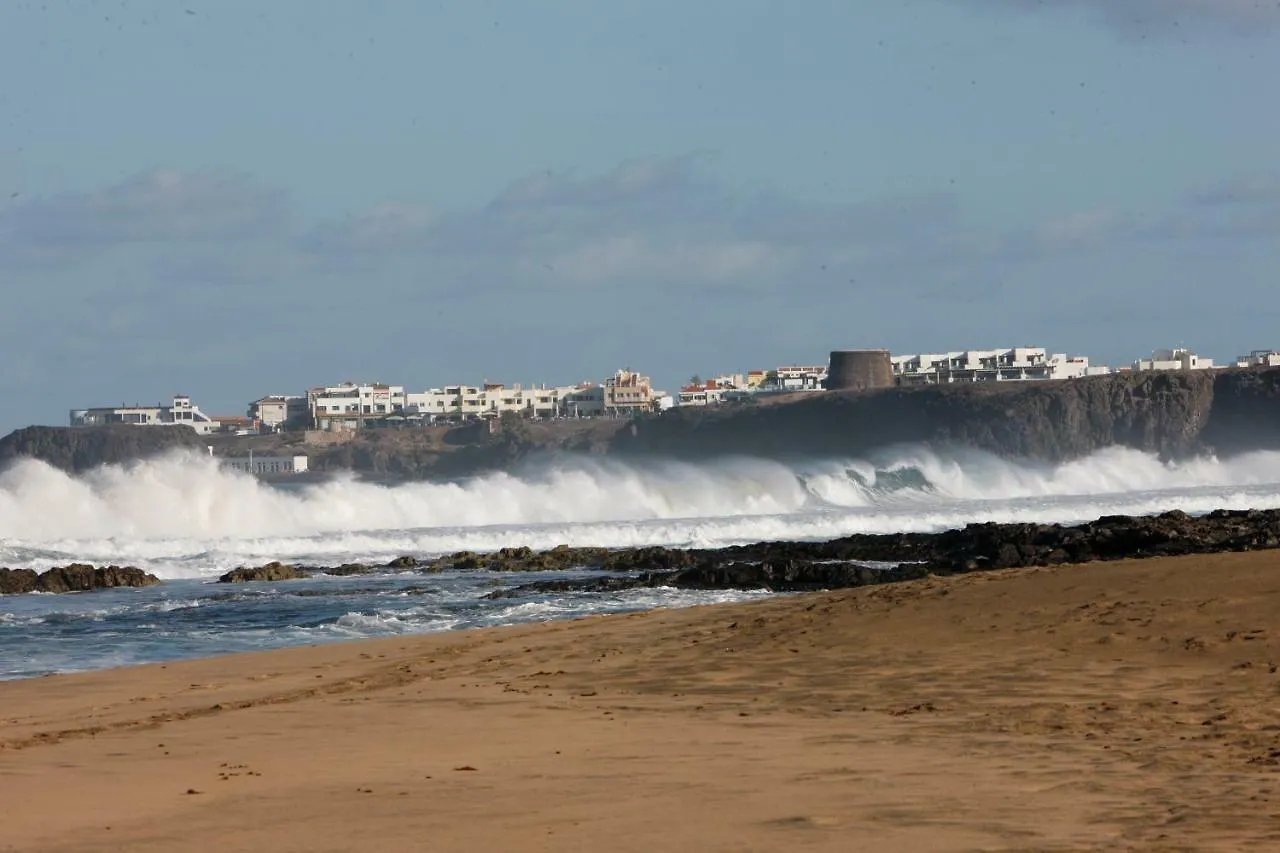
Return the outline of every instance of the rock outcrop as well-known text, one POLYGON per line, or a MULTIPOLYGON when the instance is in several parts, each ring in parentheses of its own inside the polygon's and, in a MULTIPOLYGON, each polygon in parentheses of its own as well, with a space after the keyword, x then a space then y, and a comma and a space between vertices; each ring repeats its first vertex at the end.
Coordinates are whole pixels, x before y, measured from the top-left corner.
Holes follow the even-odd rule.
POLYGON ((34 570, 0 568, 0 594, 18 594, 35 592, 58 593, 87 591, 119 587, 143 587, 161 583, 160 579, 135 567, 123 567, 112 565, 104 567, 77 563, 62 567, 55 567, 38 574, 34 570))
POLYGON ((685 555, 689 566, 672 570, 635 561, 639 575, 535 582, 491 593, 491 598, 568 591, 613 591, 630 588, 666 586, 687 589, 765 589, 781 591, 844 588, 906 580, 931 575, 1109 560, 1280 548, 1280 510, 1218 511, 1198 518, 1176 511, 1149 517, 1111 516, 1077 526, 983 523, 933 534, 924 533, 850 536, 822 543, 776 542, 713 550, 673 552, 685 555))
POLYGON ((18 458, 35 458, 68 472, 79 473, 102 465, 122 463, 180 449, 205 452, 205 441, 193 430, 184 426, 141 427, 130 425, 79 428, 35 426, 17 430, 0 439, 0 469, 18 458))
POLYGON ((984 523, 936 533, 860 534, 822 542, 770 542, 716 549, 686 549, 655 547, 616 549, 559 547, 543 551, 514 546, 490 553, 460 552, 432 560, 402 557, 380 566, 361 564, 298 567, 272 562, 260 567, 237 569, 222 576, 219 582, 280 581, 322 574, 349 575, 380 571, 435 573, 446 571, 491 571, 497 573, 554 572, 583 569, 605 573, 596 577, 540 581, 494 592, 491 597, 566 591, 611 591, 639 587, 668 586, 689 589, 763 589, 789 591, 851 587, 944 574, 1121 559, 1280 548, 1280 509, 1274 510, 1220 511, 1194 517, 1177 510, 1156 516, 1108 516, 1082 525, 984 523))
POLYGON ((298 570, 294 565, 273 561, 259 567, 241 567, 225 573, 218 578, 219 583, 270 582, 275 581, 293 580, 309 576, 298 570))

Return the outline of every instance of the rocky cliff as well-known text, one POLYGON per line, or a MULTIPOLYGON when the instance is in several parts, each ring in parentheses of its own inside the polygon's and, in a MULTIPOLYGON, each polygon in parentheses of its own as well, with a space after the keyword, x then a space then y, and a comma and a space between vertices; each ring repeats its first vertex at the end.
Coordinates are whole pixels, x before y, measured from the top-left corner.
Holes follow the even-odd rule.
POLYGON ((78 428, 35 426, 17 430, 0 439, 0 470, 19 457, 32 457, 69 472, 81 472, 101 465, 118 463, 154 455, 178 448, 186 448, 204 453, 206 442, 191 429, 184 427, 143 427, 124 425, 114 425, 105 427, 78 428))
POLYGON ((0 468, 16 457, 31 456, 72 472, 182 448, 203 452, 206 443, 218 444, 218 455, 244 455, 251 446, 256 453, 307 453, 317 474, 350 469, 367 475, 401 479, 459 477, 487 470, 510 468, 528 459, 564 453, 693 458, 748 454, 776 458, 860 456, 894 444, 973 447, 1006 456, 1061 461, 1117 444, 1173 458, 1210 450, 1226 455, 1246 450, 1280 448, 1280 373, 1280 369, 1127 374, 1064 381, 953 385, 814 394, 713 408, 685 408, 631 421, 567 421, 533 424, 509 417, 493 435, 487 430, 368 430, 342 444, 307 446, 300 435, 205 439, 186 429, 129 427, 83 428, 30 427, 0 439, 0 468))
POLYGON ((1242 450, 1280 447, 1280 369, 1179 373, 1130 373, 1054 382, 949 385, 820 394, 792 400, 708 409, 684 408, 633 423, 617 435, 611 450, 626 454, 658 454, 689 458, 731 454, 797 457, 858 456, 882 447, 905 443, 973 447, 1007 456, 1061 461, 1117 444, 1174 458, 1206 450, 1228 453, 1242 450))

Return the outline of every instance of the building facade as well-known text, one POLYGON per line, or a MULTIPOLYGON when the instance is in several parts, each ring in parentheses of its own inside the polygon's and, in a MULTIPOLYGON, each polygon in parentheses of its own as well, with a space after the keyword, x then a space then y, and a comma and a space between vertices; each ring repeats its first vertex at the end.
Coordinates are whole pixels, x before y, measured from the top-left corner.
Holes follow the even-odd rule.
POLYGON ((823 390, 828 371, 826 367, 791 365, 778 367, 772 370, 754 369, 742 374, 722 374, 712 379, 693 382, 681 388, 675 402, 682 406, 713 406, 721 403, 748 400, 758 396, 823 390))
POLYGON ((203 435, 218 431, 222 425, 217 420, 205 414, 185 395, 175 395, 170 404, 160 403, 154 406, 130 405, 76 409, 70 411, 70 425, 74 427, 100 426, 114 424, 129 424, 143 426, 161 426, 184 425, 203 435))
POLYGON ((1255 350, 1247 355, 1239 356, 1236 361, 1236 366, 1243 368, 1272 367, 1280 367, 1280 350, 1255 350))
POLYGON ((1133 371, 1183 371, 1211 369, 1215 366, 1213 360, 1201 357, 1191 350, 1180 348, 1155 350, 1150 359, 1140 359, 1134 362, 1132 367, 1133 371))
POLYGON ((1110 368, 1090 365, 1087 357, 1048 353, 1042 347, 1017 347, 1005 349, 956 351, 940 353, 891 356, 892 370, 897 383, 903 385, 993 381, 1015 381, 1069 379, 1111 373, 1110 368))
POLYGON ((403 415, 406 402, 403 386, 378 383, 344 383, 339 385, 314 387, 306 395, 308 418, 312 427, 319 430, 342 430, 363 428, 394 415, 403 415))
POLYGON ((308 397, 304 395, 270 395, 251 402, 248 409, 248 417, 258 423, 263 429, 273 431, 282 429, 301 428, 307 426, 309 418, 308 397))
POLYGON ((275 474, 284 475, 302 474, 308 471, 308 459, 307 455, 277 456, 266 455, 258 456, 252 455, 244 457, 223 457, 218 460, 222 465, 230 469, 259 476, 275 474))
POLYGON ((440 420, 464 420, 477 417, 488 417, 510 412, 530 417, 548 418, 562 416, 565 412, 567 402, 576 390, 576 386, 558 387, 513 385, 509 387, 499 383, 486 383, 481 386, 453 385, 421 392, 411 392, 405 395, 405 416, 431 421, 440 420))
POLYGON ((678 406, 713 406, 725 402, 726 394, 736 391, 747 391, 745 385, 741 386, 718 380, 707 380, 700 384, 690 384, 682 387, 678 393, 678 406))
POLYGON ((659 399, 662 395, 654 391, 650 377, 627 369, 618 371, 604 383, 604 413, 608 415, 625 416, 656 411, 662 406, 659 399))

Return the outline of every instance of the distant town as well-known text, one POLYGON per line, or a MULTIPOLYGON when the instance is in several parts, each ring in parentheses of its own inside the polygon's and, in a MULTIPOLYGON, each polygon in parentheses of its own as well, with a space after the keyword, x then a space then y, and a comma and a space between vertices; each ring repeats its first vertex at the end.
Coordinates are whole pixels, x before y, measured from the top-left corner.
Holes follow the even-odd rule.
POLYGON ((487 381, 477 385, 453 384, 414 393, 402 385, 377 382, 349 382, 311 387, 301 394, 267 394, 251 401, 244 415, 205 414, 189 395, 177 395, 167 402, 71 409, 71 427, 129 424, 144 426, 186 425, 205 436, 217 433, 247 435, 297 430, 332 432, 365 429, 459 424, 498 418, 505 413, 535 419, 592 418, 623 418, 685 406, 706 407, 748 402, 772 395, 817 393, 830 390, 950 383, 1068 380, 1128 371, 1186 371, 1233 367, 1280 366, 1280 350, 1255 350, 1224 366, 1184 348, 1160 350, 1121 369, 1090 364, 1089 357, 1050 353, 1040 346, 896 355, 884 350, 835 351, 826 365, 789 365, 729 374, 695 375, 674 394, 655 389, 650 377, 626 368, 601 381, 565 386, 507 384, 487 381))

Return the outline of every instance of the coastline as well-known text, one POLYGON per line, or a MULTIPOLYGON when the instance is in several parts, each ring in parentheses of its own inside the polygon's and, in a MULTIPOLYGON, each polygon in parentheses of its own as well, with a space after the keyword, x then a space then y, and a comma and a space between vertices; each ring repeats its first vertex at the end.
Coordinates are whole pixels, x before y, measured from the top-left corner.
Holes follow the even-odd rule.
POLYGON ((1280 694, 1280 552, 1264 551, 1013 569, 766 600, 446 634, 353 642, 0 683, 6 799, 4 850, 315 850, 516 849, 725 850, 760 849, 1263 849, 1280 843, 1280 736, 1271 713, 1280 694))

